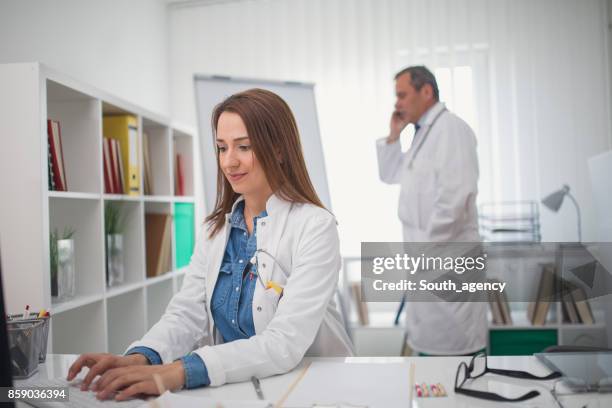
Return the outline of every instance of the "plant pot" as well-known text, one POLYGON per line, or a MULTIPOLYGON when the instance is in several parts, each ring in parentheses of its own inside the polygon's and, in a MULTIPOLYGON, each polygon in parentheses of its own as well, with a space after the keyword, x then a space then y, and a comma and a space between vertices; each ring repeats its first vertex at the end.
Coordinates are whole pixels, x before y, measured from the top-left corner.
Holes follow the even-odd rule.
POLYGON ((57 248, 58 254, 56 279, 52 279, 51 285, 52 295, 59 301, 65 301, 74 297, 76 289, 75 264, 75 241, 72 239, 57 240, 57 248))
POLYGON ((56 265, 52 266, 52 268, 56 269, 52 271, 51 276, 51 295, 55 300, 58 296, 58 291, 57 270, 57 266, 56 265))
POLYGON ((106 236, 106 254, 107 276, 107 284, 109 287, 121 284, 125 281, 124 254, 124 242, 122 234, 110 234, 106 236))

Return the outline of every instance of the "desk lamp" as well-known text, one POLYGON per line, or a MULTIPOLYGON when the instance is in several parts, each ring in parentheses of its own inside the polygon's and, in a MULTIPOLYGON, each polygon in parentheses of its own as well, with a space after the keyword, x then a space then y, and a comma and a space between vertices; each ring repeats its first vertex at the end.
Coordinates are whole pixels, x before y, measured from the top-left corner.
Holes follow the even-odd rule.
POLYGON ((565 197, 567 196, 573 203, 576 209, 577 213, 578 235, 578 242, 582 242, 581 235, 581 215, 579 206, 577 202, 570 192, 570 188, 568 185, 564 185, 561 189, 556 191, 552 193, 547 196, 541 201, 543 205, 549 209, 554 212, 558 212, 563 203, 565 197))

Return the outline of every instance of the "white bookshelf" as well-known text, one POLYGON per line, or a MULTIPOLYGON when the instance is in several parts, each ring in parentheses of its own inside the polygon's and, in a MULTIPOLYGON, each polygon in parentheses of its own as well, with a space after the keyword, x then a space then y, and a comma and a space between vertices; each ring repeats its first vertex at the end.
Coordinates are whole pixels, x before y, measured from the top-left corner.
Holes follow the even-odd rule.
MULTIPOLYGON (((524 339, 529 336, 528 332, 535 331, 554 333, 558 345, 571 346, 584 346, 607 347, 608 342, 606 332, 606 310, 600 299, 589 299, 589 304, 593 314, 594 324, 571 323, 564 319, 563 306, 561 301, 551 301, 544 325, 533 325, 527 315, 528 302, 509 302, 513 325, 501 325, 493 324, 490 310, 488 314, 489 339, 488 348, 491 349, 491 340, 494 332, 513 331, 522 333, 524 339)), ((516 274, 521 269, 533 274, 522 273, 525 279, 522 283, 523 292, 535 294, 539 283, 541 269, 539 265, 545 263, 553 263, 565 271, 589 261, 591 257, 585 257, 585 250, 579 246, 547 243, 540 245, 538 250, 533 250, 538 247, 526 245, 503 246, 489 245, 487 249, 489 255, 487 277, 496 277, 503 281, 512 274, 516 274), (501 265, 496 265, 494 261, 501 261, 501 265)))
POLYGON ((177 265, 176 246, 181 237, 176 236, 174 221, 172 226, 171 267, 161 275, 150 278, 146 277, 145 213, 160 212, 174 216, 175 203, 186 203, 200 207, 194 198, 194 129, 175 125, 167 118, 146 110, 68 77, 39 63, 0 64, 0 136, 0 177, 3 193, 0 203, 0 247, 2 252, 3 276, 8 313, 20 313, 27 303, 34 310, 45 308, 52 312, 49 352, 64 353, 79 353, 89 351, 123 352, 126 346, 139 337, 159 319, 173 294, 180 288, 184 274, 183 265, 177 265), (141 196, 104 194, 102 139, 102 117, 110 114, 131 114, 138 118, 138 134, 141 170, 141 196), (68 301, 56 303, 52 300, 50 285, 49 232, 56 229, 61 233, 66 226, 75 229, 76 296, 68 301), (124 254, 125 280, 120 286, 106 287, 104 209, 109 201, 119 206, 126 220, 124 228, 124 254), (47 118, 60 121, 68 191, 48 191, 47 118), (153 183, 152 195, 144 195, 143 137, 148 137, 153 183), (185 196, 175 196, 175 156, 178 152, 184 161, 185 196))

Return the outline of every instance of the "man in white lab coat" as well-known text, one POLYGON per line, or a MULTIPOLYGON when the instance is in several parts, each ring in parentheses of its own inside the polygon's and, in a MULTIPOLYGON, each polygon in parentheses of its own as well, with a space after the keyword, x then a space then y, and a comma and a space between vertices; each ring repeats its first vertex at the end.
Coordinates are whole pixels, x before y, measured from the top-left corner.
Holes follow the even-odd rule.
MULTIPOLYGON (((385 183, 400 184, 399 217, 403 226, 403 239, 407 242, 479 242, 476 202, 478 174, 478 164, 475 135, 467 123, 449 111, 439 100, 439 93, 435 77, 426 67, 416 66, 404 69, 396 75, 396 98, 395 109, 391 117, 389 136, 377 140, 377 148, 380 178, 385 183), (400 133, 409 124, 414 124, 416 132, 411 147, 403 153, 399 141, 400 133)), ((461 354, 471 354, 486 347, 486 303, 456 302, 441 302, 408 302, 406 306, 408 342, 412 349, 422 353, 438 355, 461 354)))

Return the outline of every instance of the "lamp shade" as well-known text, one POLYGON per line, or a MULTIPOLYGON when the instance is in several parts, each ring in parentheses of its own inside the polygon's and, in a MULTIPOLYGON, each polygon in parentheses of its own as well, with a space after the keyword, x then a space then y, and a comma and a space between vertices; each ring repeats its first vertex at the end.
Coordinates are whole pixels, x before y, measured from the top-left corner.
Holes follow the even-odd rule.
POLYGON ((581 229, 581 218, 580 209, 578 203, 575 199, 570 192, 570 188, 568 185, 564 185, 561 189, 552 193, 546 197, 542 200, 542 204, 549 209, 554 212, 558 212, 558 211, 563 203, 565 197, 568 196, 573 203, 576 209, 577 215, 578 237, 578 242, 582 242, 581 229))
POLYGON ((565 197, 569 191, 569 186, 564 185, 562 189, 554 192, 547 196, 542 200, 542 204, 552 211, 557 212, 560 208, 563 202, 565 197))

